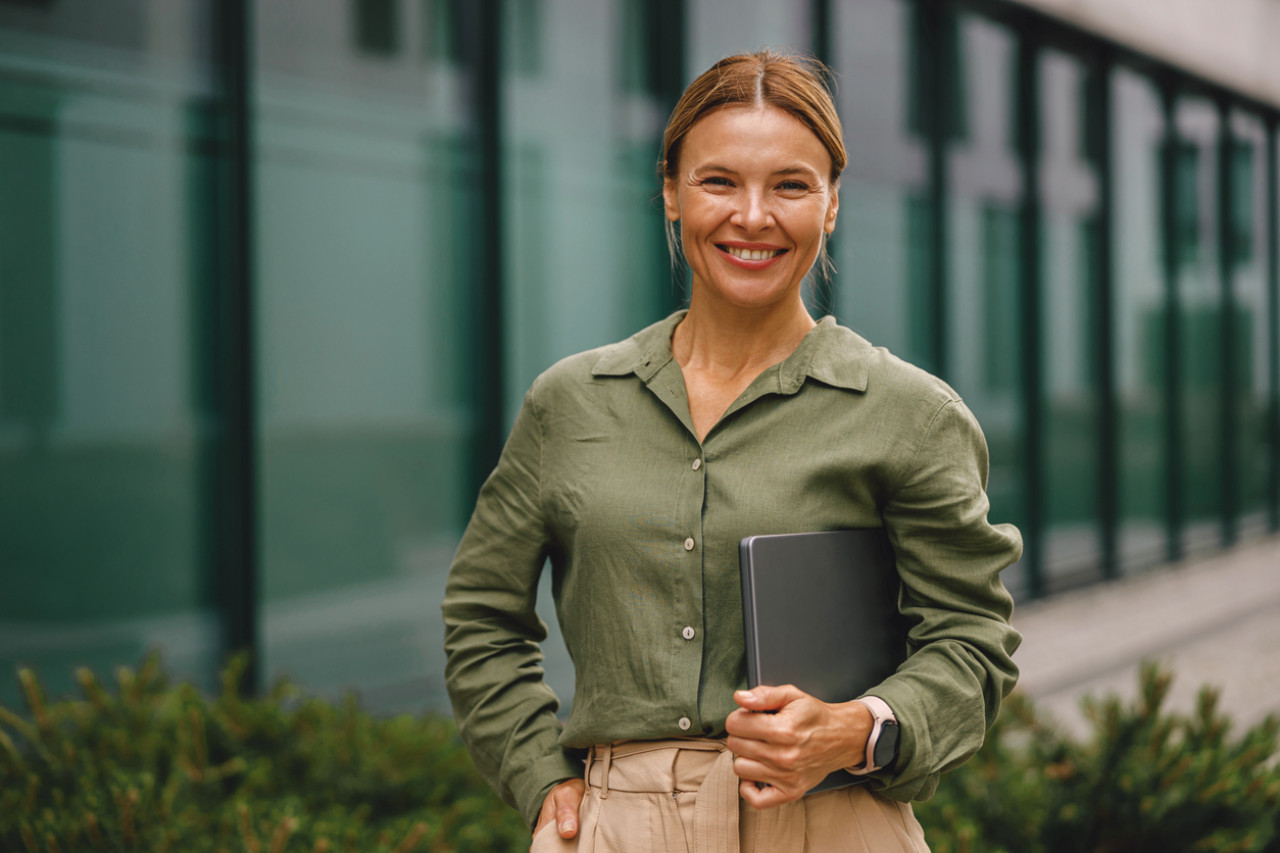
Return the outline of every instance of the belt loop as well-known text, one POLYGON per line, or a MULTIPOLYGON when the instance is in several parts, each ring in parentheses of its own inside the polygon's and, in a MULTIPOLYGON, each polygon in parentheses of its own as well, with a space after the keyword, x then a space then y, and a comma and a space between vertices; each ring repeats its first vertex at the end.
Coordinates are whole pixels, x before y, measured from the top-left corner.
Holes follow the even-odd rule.
POLYGON ((609 776, 613 749, 613 745, 610 743, 603 745, 604 752, 602 774, 600 799, 607 799, 609 795, 609 776))

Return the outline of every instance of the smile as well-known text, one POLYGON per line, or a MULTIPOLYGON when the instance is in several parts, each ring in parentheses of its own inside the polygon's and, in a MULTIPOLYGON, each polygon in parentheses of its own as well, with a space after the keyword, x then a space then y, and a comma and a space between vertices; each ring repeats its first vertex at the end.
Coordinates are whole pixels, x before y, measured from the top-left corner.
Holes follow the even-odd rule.
POLYGON ((759 261, 771 259, 785 253, 787 249, 748 249, 725 245, 726 244, 717 244, 717 248, 733 256, 742 260, 753 261, 759 261))

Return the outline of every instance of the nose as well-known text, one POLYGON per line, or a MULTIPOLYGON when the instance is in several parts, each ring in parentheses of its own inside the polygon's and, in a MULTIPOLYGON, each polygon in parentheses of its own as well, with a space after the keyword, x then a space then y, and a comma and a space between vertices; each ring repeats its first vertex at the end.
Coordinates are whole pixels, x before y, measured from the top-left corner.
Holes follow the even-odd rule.
POLYGON ((752 233, 765 230, 773 224, 773 216, 766 195, 761 189, 747 188, 738 196, 738 205, 731 219, 731 223, 747 232, 752 233))

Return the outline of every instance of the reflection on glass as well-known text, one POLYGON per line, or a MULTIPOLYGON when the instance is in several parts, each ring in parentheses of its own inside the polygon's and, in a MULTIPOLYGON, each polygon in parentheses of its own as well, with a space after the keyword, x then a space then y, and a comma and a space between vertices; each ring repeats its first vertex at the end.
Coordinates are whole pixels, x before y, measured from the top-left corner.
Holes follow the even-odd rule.
POLYGON ((1119 560, 1125 572, 1161 561, 1165 554, 1165 495, 1169 486, 1165 436, 1164 337, 1166 302, 1162 265, 1161 160, 1165 132, 1158 91, 1151 80, 1121 67, 1114 72, 1111 86, 1113 171, 1115 184, 1114 241, 1118 248, 1113 271, 1114 365, 1117 400, 1117 449, 1119 492, 1119 560))
POLYGON ((442 704, 439 602, 452 552, 470 508, 469 456, 474 417, 468 387, 475 256, 485 249, 477 223, 478 169, 468 97, 468 51, 455 42, 468 29, 466 4, 285 0, 254 4, 257 312, 259 342, 261 553, 264 668, 270 678, 285 672, 318 691, 357 688, 372 705, 421 707, 423 699, 442 704))
POLYGON ((721 58, 766 47, 792 52, 812 52, 814 48, 810 5, 805 3, 780 3, 773 0, 686 0, 688 27, 684 85, 721 58))
POLYGON ((1180 98, 1175 112, 1179 143, 1176 162, 1177 179, 1175 208, 1178 226, 1177 279, 1179 313, 1182 443, 1181 447, 1183 546, 1187 553, 1216 546, 1220 541, 1223 494, 1223 422, 1222 293, 1218 253, 1218 169, 1219 123, 1216 105, 1202 98, 1180 98))
POLYGON ((1268 329, 1267 278, 1267 220, 1265 182, 1265 131, 1258 117, 1238 112, 1231 116, 1232 148, 1229 174, 1231 179, 1230 244, 1236 368, 1236 386, 1228 390, 1236 416, 1236 439, 1238 532, 1243 536, 1260 533, 1266 528, 1268 476, 1272 450, 1268 430, 1270 377, 1267 364, 1271 343, 1268 329))
MULTIPOLYGON (((993 521, 1022 523, 1025 500, 1022 469, 1022 404, 1017 371, 1021 338, 1019 319, 1020 256, 1019 217, 1022 195, 1019 155, 1014 148, 1014 38, 1006 28, 975 15, 962 15, 958 25, 968 101, 967 136, 949 146, 949 253, 948 380, 964 398, 983 427, 990 450, 990 514, 993 521)), ((1026 581, 1014 571, 1005 575, 1006 584, 1018 591, 1026 581)))
MULTIPOLYGON (((209 63, 210 3, 65 1, 57 4, 0 4, 0 262, 0 626, 0 672, 20 662, 35 665, 55 693, 68 689, 72 665, 87 665, 105 674, 119 663, 136 663, 148 647, 164 646, 168 669, 208 685, 219 649, 208 576, 207 477, 210 414, 203 354, 204 308, 212 290, 215 74, 209 63)), ((0 704, 17 705, 13 679, 2 678, 0 704)))
POLYGON ((1045 569, 1050 586, 1098 578, 1100 563, 1098 503, 1100 440, 1096 322, 1099 187, 1095 161, 1089 148, 1090 110, 1097 108, 1086 100, 1089 69, 1077 57, 1046 50, 1040 59, 1039 92, 1042 221, 1041 302, 1043 315, 1044 501, 1046 516, 1045 569))
POLYGON ((837 94, 849 160, 841 182, 839 215, 832 249, 837 269, 834 310, 842 322, 909 361, 928 368, 934 365, 930 276, 930 198, 928 194, 925 140, 908 131, 917 65, 907 62, 917 32, 910 24, 913 6, 901 0, 863 0, 835 8, 835 39, 841 51, 834 61, 841 74, 837 94))
POLYGON ((539 73, 531 76, 521 66, 505 68, 503 95, 505 146, 503 204, 507 231, 504 252, 505 347, 507 420, 513 420, 523 395, 536 375, 562 356, 623 338, 664 315, 677 303, 666 252, 657 163, 664 118, 653 85, 658 76, 650 66, 654 52, 646 41, 652 7, 637 0, 618 0, 588 4, 566 0, 542 0, 543 26, 532 32, 521 27, 521 3, 507 3, 509 47, 529 41, 520 50, 542 56, 539 73))

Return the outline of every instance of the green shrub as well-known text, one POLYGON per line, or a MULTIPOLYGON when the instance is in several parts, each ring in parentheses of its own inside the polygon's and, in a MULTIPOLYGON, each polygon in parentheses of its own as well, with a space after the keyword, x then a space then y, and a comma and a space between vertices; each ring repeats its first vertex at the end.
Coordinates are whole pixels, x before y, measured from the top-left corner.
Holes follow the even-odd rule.
POLYGON ((486 853, 527 850, 530 835, 515 812, 500 802, 477 775, 451 720, 435 715, 378 719, 361 710, 352 698, 338 704, 301 697, 297 689, 284 682, 263 699, 243 698, 236 688, 244 661, 235 662, 223 672, 220 695, 208 699, 188 684, 169 685, 153 655, 136 671, 120 668, 115 691, 106 690, 86 669, 76 672, 84 697, 48 703, 32 672, 18 673, 30 712, 23 716, 0 706, 0 851, 140 850, 144 851, 286 853, 293 851, 442 851, 486 853))
MULTIPOLYGON (((103 688, 86 669, 76 672, 84 698, 48 702, 31 671, 18 673, 29 706, 23 716, 0 706, 0 850, 63 853, 80 850, 281 853, 358 851, 514 853, 528 849, 529 835, 516 813, 501 803, 478 777, 450 719, 434 715, 380 719, 360 710, 353 698, 337 704, 303 696, 286 682, 261 699, 243 698, 236 689, 244 662, 226 668, 218 696, 206 698, 188 684, 170 685, 152 656, 137 671, 121 668, 113 691, 103 688)), ((1009 701, 983 749, 967 764, 944 779, 936 798, 916 807, 934 853, 1280 853, 1280 724, 1273 717, 1235 737, 1211 690, 1203 690, 1192 714, 1165 711, 1171 676, 1151 666, 1142 671, 1140 698, 1129 706, 1111 697, 1086 703, 1093 734, 1081 741, 1065 735, 1017 695, 1009 701)))
POLYGON ((1194 712, 1180 715, 1163 709, 1173 677, 1152 665, 1141 670, 1139 698, 1130 706, 1114 698, 1085 700, 1085 709, 1093 733, 1083 741, 1072 739, 1038 716, 1028 702, 1016 696, 1006 705, 985 746, 970 762, 943 779, 935 799, 916 808, 934 853, 1278 853, 1280 849, 1280 770, 1277 766, 1280 725, 1274 717, 1233 738, 1230 720, 1219 710, 1217 692, 1202 688, 1194 712))

